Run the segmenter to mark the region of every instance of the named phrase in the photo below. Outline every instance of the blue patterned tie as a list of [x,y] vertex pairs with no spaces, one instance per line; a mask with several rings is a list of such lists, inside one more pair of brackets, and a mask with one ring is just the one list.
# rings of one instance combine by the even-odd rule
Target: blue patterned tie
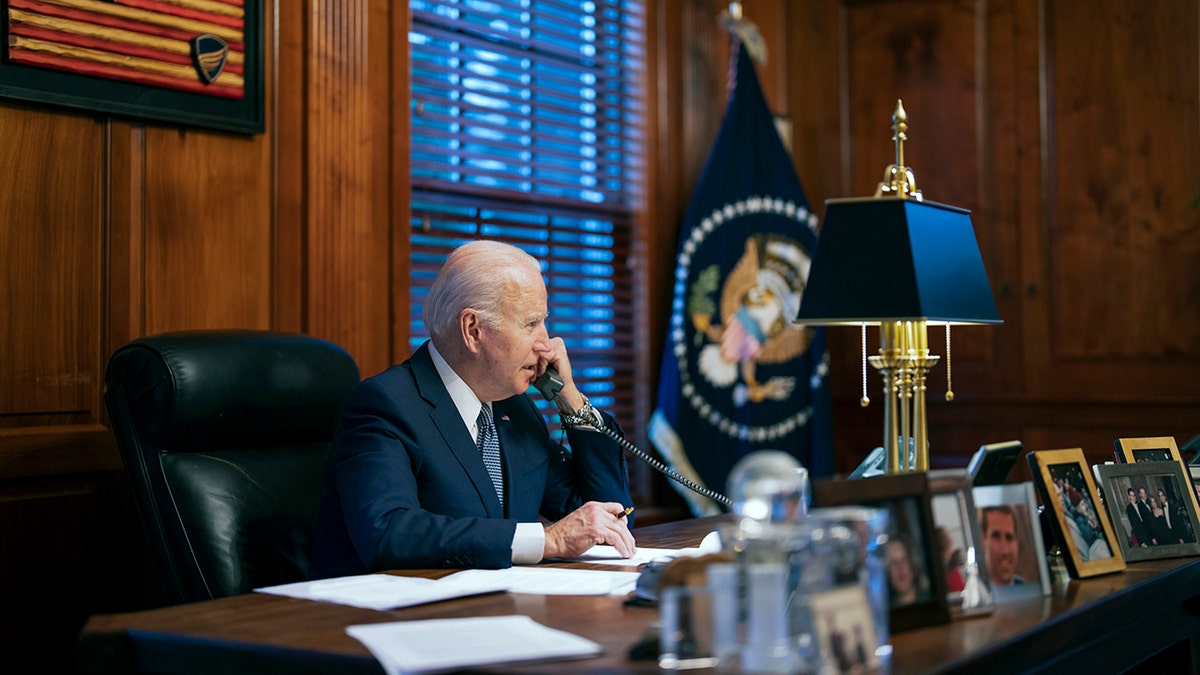
[[490,408],[485,404],[481,408],[477,421],[477,443],[499,500],[502,510],[504,505],[503,479],[500,458],[500,451],[497,433]]

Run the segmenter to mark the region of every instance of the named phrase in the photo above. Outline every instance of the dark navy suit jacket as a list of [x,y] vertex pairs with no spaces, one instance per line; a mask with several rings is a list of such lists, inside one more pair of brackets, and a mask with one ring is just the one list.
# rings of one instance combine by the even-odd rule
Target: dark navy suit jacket
[[[536,522],[540,513],[553,522],[591,500],[631,504],[627,467],[618,444],[593,430],[569,430],[570,452],[551,440],[544,419],[525,393],[492,404],[503,458],[507,502],[503,512],[477,446],[438,374],[426,342],[410,359],[362,382],[350,393],[330,456],[316,526],[310,578],[322,578],[404,568],[457,567],[502,568],[511,566],[511,546],[517,522]],[[605,414],[605,422],[615,430],[613,419]]]

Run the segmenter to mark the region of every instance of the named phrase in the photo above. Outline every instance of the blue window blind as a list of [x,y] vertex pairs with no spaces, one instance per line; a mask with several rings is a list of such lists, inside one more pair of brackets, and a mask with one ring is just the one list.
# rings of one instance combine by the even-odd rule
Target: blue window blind
[[549,295],[549,334],[565,338],[578,383],[595,405],[612,411],[621,419],[633,422],[633,316],[632,231],[641,196],[643,147],[642,130],[643,5],[629,0],[410,0],[412,26],[409,38],[412,64],[411,339],[414,348],[429,336],[421,321],[424,297],[446,255],[458,245],[480,237],[514,243],[542,261]]

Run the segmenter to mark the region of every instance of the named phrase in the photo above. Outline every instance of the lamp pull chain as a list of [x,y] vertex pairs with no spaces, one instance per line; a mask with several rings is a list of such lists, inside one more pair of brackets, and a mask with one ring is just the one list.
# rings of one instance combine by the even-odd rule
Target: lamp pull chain
[[867,325],[864,321],[861,326],[862,379],[862,396],[859,403],[862,407],[866,407],[870,404],[870,399],[868,395],[867,382]]
[[946,355],[947,377],[947,390],[945,396],[945,400],[949,402],[954,400],[954,394],[952,388],[951,353],[951,325],[948,321],[945,325],[945,341]]

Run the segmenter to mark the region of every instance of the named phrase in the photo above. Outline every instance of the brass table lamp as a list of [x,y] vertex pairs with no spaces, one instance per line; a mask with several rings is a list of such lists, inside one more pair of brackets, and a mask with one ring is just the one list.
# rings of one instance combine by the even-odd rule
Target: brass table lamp
[[[967,210],[923,200],[911,168],[904,165],[903,145],[907,137],[907,117],[900,100],[892,119],[897,162],[888,167],[874,197],[828,200],[826,213],[796,322],[803,325],[861,325],[865,360],[867,324],[880,326],[880,350],[868,360],[882,374],[885,399],[884,442],[888,474],[929,469],[925,377],[940,358],[929,351],[927,325],[946,324],[948,352],[950,324],[1001,324]],[[864,373],[863,405],[868,404]]]

